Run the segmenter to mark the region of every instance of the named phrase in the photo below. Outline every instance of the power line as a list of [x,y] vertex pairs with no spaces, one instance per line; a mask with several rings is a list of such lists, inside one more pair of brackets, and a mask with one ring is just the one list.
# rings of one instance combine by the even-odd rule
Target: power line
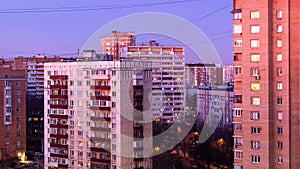
[[149,3],[130,4],[122,5],[116,5],[104,6],[84,7],[65,7],[45,8],[36,8],[18,9],[0,10],[0,13],[5,14],[28,13],[43,13],[62,12],[76,12],[93,11],[97,11],[113,9],[122,9],[135,8],[149,6],[154,6],[167,5],[181,3],[191,2],[196,1],[200,1],[198,0],[178,0],[176,1],[165,2]]

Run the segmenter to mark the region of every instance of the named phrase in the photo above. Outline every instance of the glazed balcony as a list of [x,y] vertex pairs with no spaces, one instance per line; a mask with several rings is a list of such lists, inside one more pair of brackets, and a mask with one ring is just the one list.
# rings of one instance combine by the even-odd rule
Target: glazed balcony
[[68,115],[52,114],[49,114],[49,117],[52,118],[64,119],[68,119]]
[[62,80],[67,80],[68,78],[68,76],[66,75],[52,75],[51,74],[50,79],[55,80],[59,80],[57,79]]
[[50,108],[55,109],[68,109],[68,105],[52,104],[50,104]]
[[90,109],[93,110],[99,110],[110,111],[111,109],[111,107],[105,106],[91,106]]
[[109,153],[109,151],[105,149],[101,148],[91,147],[91,151],[98,152]]
[[61,148],[68,149],[68,145],[61,144],[55,143],[50,143],[50,147],[54,147]]
[[95,137],[91,137],[90,139],[91,141],[100,142],[109,142],[112,140],[109,138],[101,138]]
[[92,116],[89,118],[93,121],[111,121],[111,117],[100,117]]
[[111,100],[111,96],[91,96],[91,100],[101,100],[110,101]]
[[91,84],[90,89],[99,90],[110,90],[110,86],[98,85],[92,85]]
[[68,89],[68,86],[66,85],[50,85],[50,89]]
[[110,164],[110,160],[108,159],[101,159],[95,158],[91,158],[91,162],[99,163]]

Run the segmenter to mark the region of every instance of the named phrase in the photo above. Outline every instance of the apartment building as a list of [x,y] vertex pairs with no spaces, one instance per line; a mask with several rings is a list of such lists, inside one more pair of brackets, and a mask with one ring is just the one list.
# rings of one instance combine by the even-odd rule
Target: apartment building
[[24,70],[15,70],[9,65],[2,65],[0,75],[0,95],[1,99],[0,106],[2,110],[0,116],[1,120],[0,121],[0,131],[2,134],[0,141],[0,159],[4,160],[17,157],[21,160],[25,160],[26,144],[26,83],[26,75]]
[[122,47],[129,46],[134,46],[136,43],[134,32],[121,32],[113,31],[111,37],[104,37],[100,39],[100,54],[105,54],[112,55],[114,60],[119,60],[119,51]]
[[296,169],[300,167],[300,162],[299,158],[300,148],[299,144],[300,140],[299,111],[299,85],[300,81],[298,76],[299,70],[300,18],[300,2],[297,0],[263,0],[259,1],[233,0],[233,47],[235,72],[234,79],[234,106],[233,110],[234,116],[234,169],[249,168],[255,168],[268,169],[287,168]]
[[[151,63],[147,62],[123,61],[84,61],[92,58],[87,58],[80,61],[72,62],[45,63],[45,76],[46,88],[44,96],[45,102],[45,111],[44,120],[45,137],[44,141],[45,147],[45,168],[67,168],[86,169],[90,168],[101,169],[135,169],[152,168],[152,162],[150,157],[152,152],[152,141],[144,138],[151,138],[152,134],[152,123],[144,123],[145,118],[151,118],[151,112],[145,111],[149,106],[149,102],[147,97],[152,88]],[[85,54],[86,57],[94,57],[91,55]]]
[[152,62],[153,66],[152,75],[152,82],[153,86],[152,91],[152,96],[153,100],[152,105],[153,119],[161,118],[165,122],[172,122],[181,115],[184,115],[185,107],[185,69],[184,71],[185,63],[184,48],[179,46],[160,46],[154,41],[150,41],[150,43],[143,44],[142,46],[133,46],[123,47],[120,52],[120,56],[122,60],[127,60],[147,62]]

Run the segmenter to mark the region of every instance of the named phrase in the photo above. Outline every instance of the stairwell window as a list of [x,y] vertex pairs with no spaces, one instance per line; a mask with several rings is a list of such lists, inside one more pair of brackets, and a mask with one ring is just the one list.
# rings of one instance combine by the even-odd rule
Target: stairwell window
[[281,19],[283,17],[283,13],[282,10],[278,10],[277,13],[276,17],[278,18],[276,19]]
[[250,14],[250,18],[252,19],[256,19],[260,18],[260,11],[251,11]]
[[283,28],[282,29],[282,25],[280,24],[276,26],[276,29],[277,33],[281,33]]
[[252,97],[251,100],[251,104],[254,105],[260,105],[260,97]]
[[253,48],[258,48],[259,46],[259,40],[257,39],[254,39],[250,40],[250,47]]
[[281,48],[283,44],[282,40],[278,39],[276,43],[278,48]]
[[258,25],[253,25],[251,26],[250,27],[250,33],[259,33],[260,31],[260,26]]

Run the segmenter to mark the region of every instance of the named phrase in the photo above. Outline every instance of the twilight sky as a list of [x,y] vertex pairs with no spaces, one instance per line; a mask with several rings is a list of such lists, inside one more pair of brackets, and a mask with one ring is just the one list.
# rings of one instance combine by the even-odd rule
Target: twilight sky
[[[104,1],[94,0],[85,1],[81,0],[64,1],[58,0],[45,1],[35,0],[26,0],[22,1],[15,0],[0,2],[0,57],[6,58],[10,58],[18,56],[32,56],[39,53],[49,56],[57,55],[66,56],[74,55],[84,44],[93,33],[106,24],[120,17],[136,13],[147,12],[160,12],[172,14],[191,22],[207,35],[219,54],[224,64],[228,64],[232,63],[232,28],[231,23],[232,17],[230,13],[232,6],[232,0],[154,0],[150,1],[142,0],[133,0],[126,2],[119,0]],[[178,42],[166,37],[151,35],[141,35],[137,37],[137,44],[153,39],[157,39],[161,45],[178,45]],[[54,12],[58,10],[67,10],[70,12]],[[106,5],[110,9],[102,9]],[[84,9],[81,11],[69,11],[73,10]],[[192,62],[193,59],[186,59]],[[33,12],[23,12],[26,11],[35,11]],[[47,11],[45,12],[37,12],[39,11]]]

